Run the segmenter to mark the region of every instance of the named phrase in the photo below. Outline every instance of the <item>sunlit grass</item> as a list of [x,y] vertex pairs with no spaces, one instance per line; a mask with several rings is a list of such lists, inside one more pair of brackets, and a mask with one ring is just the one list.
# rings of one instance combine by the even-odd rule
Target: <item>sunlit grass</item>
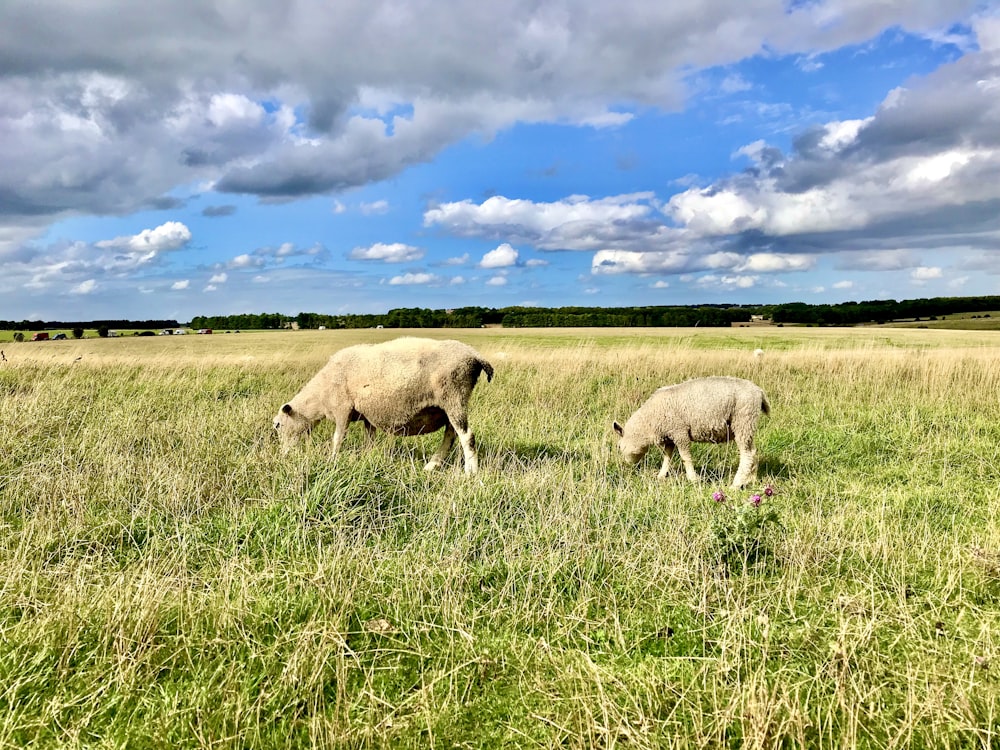
[[[555,747],[995,747],[1000,726],[997,631],[1000,624],[1000,351],[986,332],[787,329],[696,330],[429,331],[416,334],[467,340],[495,365],[497,377],[476,387],[470,415],[480,446],[480,475],[466,479],[454,462],[435,475],[421,470],[439,438],[378,438],[369,451],[353,430],[336,465],[328,460],[329,424],[300,450],[282,456],[270,432],[271,415],[342,345],[397,336],[393,331],[265,333],[10,344],[0,376],[0,745],[293,747],[428,746]],[[731,446],[695,446],[704,484],[656,480],[657,455],[634,471],[616,461],[610,423],[627,417],[658,385],[714,373],[748,377],[765,388],[774,410],[759,432],[760,480],[779,491],[761,505],[777,514],[762,557],[734,566],[717,557],[717,528],[749,493],[731,493],[724,504],[711,499],[736,470]]]

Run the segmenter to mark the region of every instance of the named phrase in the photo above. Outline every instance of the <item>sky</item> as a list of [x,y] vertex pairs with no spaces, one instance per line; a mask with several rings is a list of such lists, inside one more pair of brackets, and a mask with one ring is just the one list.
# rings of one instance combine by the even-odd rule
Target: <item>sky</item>
[[700,0],[691,3],[642,0],[159,0],[3,0],[0,11],[0,320],[176,319],[242,313],[380,313],[396,308],[813,303],[1000,294],[1000,2],[949,0]]

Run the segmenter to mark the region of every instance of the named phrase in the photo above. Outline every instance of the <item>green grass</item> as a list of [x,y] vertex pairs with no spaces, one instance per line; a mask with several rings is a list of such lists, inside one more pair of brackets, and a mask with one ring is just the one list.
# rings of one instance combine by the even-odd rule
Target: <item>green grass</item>
[[[467,479],[454,464],[432,475],[420,468],[439,438],[378,438],[369,451],[355,426],[337,463],[328,460],[329,424],[300,449],[282,456],[270,432],[271,416],[340,345],[395,336],[392,331],[261,333],[9,345],[0,375],[0,746],[147,747],[994,747],[1000,732],[1000,532],[1000,355],[988,333],[784,328],[732,330],[430,331],[422,334],[465,339],[496,366],[496,378],[477,387],[470,414],[480,447],[480,475]],[[748,494],[726,489],[737,461],[730,446],[696,446],[704,483],[655,479],[659,456],[650,456],[637,472],[617,462],[610,428],[660,385],[711,372],[749,377],[765,388],[774,410],[759,432],[760,476],[779,493],[740,519]],[[724,504],[709,497],[720,488],[730,496]]]

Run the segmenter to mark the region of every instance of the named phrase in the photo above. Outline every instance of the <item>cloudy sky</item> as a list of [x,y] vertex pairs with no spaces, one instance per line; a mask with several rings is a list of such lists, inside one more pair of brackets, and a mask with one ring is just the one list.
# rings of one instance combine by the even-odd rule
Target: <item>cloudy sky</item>
[[692,3],[642,0],[201,0],[4,0],[0,8],[0,319],[176,318],[245,312],[382,312],[395,307],[614,305],[850,300],[1000,294],[1000,3],[953,0],[701,0]]

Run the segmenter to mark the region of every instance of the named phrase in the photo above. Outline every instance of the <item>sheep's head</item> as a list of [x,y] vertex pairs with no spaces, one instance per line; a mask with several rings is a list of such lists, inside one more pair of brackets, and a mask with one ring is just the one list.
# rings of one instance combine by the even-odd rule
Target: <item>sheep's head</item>
[[627,435],[624,427],[616,421],[613,424],[613,428],[619,437],[618,448],[623,456],[630,464],[634,465],[641,461],[648,451],[649,447],[647,444],[643,444]]
[[273,425],[275,432],[286,448],[297,442],[311,431],[313,423],[300,413],[294,410],[290,403],[285,403],[274,418]]

